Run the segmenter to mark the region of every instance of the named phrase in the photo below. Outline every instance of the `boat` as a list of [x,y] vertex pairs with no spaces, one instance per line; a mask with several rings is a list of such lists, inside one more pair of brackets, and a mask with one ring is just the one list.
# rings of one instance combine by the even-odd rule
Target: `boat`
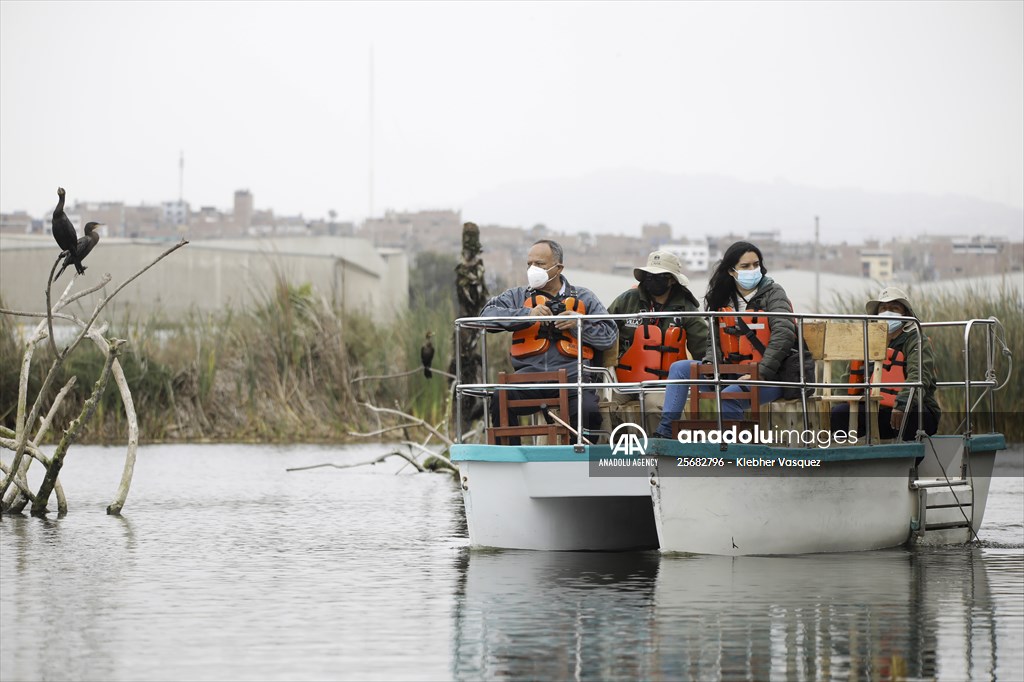
[[[673,440],[648,438],[640,425],[629,424],[592,443],[574,430],[575,443],[506,445],[463,442],[462,436],[450,452],[459,468],[471,547],[543,550],[640,550],[733,556],[802,554],[872,550],[915,544],[959,544],[977,538],[982,528],[990,478],[997,453],[1007,447],[1004,436],[994,430],[996,378],[994,349],[1003,328],[997,319],[993,318],[941,323],[914,323],[921,335],[945,327],[963,331],[965,361],[962,379],[938,382],[940,390],[963,390],[964,429],[956,435],[917,436],[915,441],[880,442],[869,433],[852,444],[822,446],[814,440],[780,439],[777,425],[743,431],[728,427],[720,420],[693,443],[691,430]],[[743,381],[752,384],[793,386],[802,392],[794,408],[808,428],[814,409],[805,389],[843,389],[852,385],[802,376],[799,382]],[[863,357],[869,360],[869,325],[880,318],[867,315],[789,314],[798,320],[799,337],[814,324],[841,321],[863,326]],[[608,373],[586,384],[588,390],[661,391],[669,383],[695,384],[697,380],[618,382]],[[500,383],[456,383],[456,395],[480,396],[502,390]],[[455,326],[483,329],[496,318],[459,318]],[[971,361],[971,340],[978,336],[986,351],[980,363]],[[708,382],[722,386],[738,382],[716,373]],[[579,323],[588,318],[620,319],[622,315],[578,316]],[[571,383],[566,390],[583,391],[583,384]],[[720,313],[683,313],[712,318]],[[983,421],[991,431],[975,431]],[[881,385],[919,387],[910,383]]]

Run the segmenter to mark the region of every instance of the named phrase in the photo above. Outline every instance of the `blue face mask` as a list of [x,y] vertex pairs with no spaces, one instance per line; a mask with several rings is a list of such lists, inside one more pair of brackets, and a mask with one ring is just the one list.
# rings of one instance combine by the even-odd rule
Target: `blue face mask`
[[[904,325],[904,321],[898,319],[896,320],[888,320],[888,331],[891,333],[896,331]],[[901,317],[900,314],[892,311],[884,311],[877,314],[881,317]]]
[[759,268],[752,270],[737,270],[736,282],[745,290],[751,290],[757,287],[762,278],[762,273]]

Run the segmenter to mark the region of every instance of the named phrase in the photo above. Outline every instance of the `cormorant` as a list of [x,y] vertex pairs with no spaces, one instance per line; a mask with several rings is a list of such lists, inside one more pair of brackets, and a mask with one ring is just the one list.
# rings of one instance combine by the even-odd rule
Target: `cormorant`
[[74,264],[78,273],[83,274],[85,270],[77,253],[78,238],[74,226],[64,212],[65,194],[64,188],[59,187],[57,191],[59,199],[52,218],[52,233],[61,250],[67,252],[69,257]]
[[[78,263],[81,267],[79,274],[88,268],[81,263],[97,244],[100,238],[96,228],[102,224],[95,222],[88,222],[85,227],[85,236],[77,240],[76,249]],[[70,252],[65,258],[64,263],[54,277],[54,281],[58,278],[66,268],[74,262]]]
[[432,331],[428,331],[426,334],[426,339],[420,351],[421,360],[423,365],[424,376],[428,379],[432,377],[431,366],[435,351],[431,340],[433,335]]

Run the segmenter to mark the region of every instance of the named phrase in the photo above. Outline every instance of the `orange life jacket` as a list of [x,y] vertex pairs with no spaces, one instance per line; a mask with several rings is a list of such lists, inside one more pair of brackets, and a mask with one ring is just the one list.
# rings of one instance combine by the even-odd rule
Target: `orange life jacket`
[[671,364],[678,360],[686,359],[686,331],[681,327],[673,325],[663,332],[657,324],[641,323],[635,330],[631,344],[619,360],[616,371],[619,381],[639,381],[663,379],[667,377]]
[[[881,383],[902,383],[906,381],[906,361],[903,353],[887,347],[886,357],[882,366]],[[898,387],[881,387],[880,392],[880,405],[885,407],[894,408],[896,404],[896,398],[902,389]],[[864,381],[865,374],[863,361],[856,360],[851,362],[848,381],[851,383]],[[855,395],[860,393],[863,389],[853,388],[848,388],[848,394]]]
[[[718,317],[719,335],[719,343],[725,363],[734,364],[757,364],[762,358],[771,336],[767,317],[759,317],[755,314],[764,310],[747,310],[743,315]],[[720,312],[735,312],[731,305],[720,309]]]
[[[557,329],[549,320],[532,324],[525,328],[514,332],[510,351],[513,358],[528,357],[546,352],[550,347],[552,340],[555,340],[557,350],[564,355],[576,358],[578,353],[576,338],[570,334]],[[565,310],[583,315],[586,311],[585,304],[573,295],[561,301],[565,304]],[[524,307],[531,308],[549,303],[549,298],[542,294],[534,293],[524,302]],[[582,359],[591,360],[594,355],[594,349],[585,343],[582,349]]]

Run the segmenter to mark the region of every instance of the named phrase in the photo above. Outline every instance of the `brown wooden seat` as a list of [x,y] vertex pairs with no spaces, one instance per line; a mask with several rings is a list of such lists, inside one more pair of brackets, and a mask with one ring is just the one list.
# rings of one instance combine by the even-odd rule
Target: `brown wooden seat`
[[[676,436],[680,428],[691,430],[704,430],[717,429],[717,419],[701,419],[700,400],[705,399],[715,400],[716,392],[713,382],[703,384],[691,384],[689,388],[688,407],[688,419],[673,421],[673,436]],[[740,421],[723,420],[722,425],[724,429],[728,429],[735,424],[739,430],[750,430],[760,422],[759,386],[751,385],[739,391],[721,394],[721,400],[750,400],[750,418]],[[719,375],[750,375],[750,380],[758,380],[758,367],[753,364],[719,364]],[[713,380],[715,366],[708,364],[693,364],[691,368],[691,379]],[[722,384],[722,391],[729,386],[734,384]]]
[[[747,386],[743,390],[727,394],[722,393],[722,400],[749,400],[751,405],[750,409],[751,421],[758,422],[760,417],[759,387],[755,385]],[[692,384],[690,388],[689,402],[691,419],[700,419],[700,409],[699,400],[702,398],[715,400],[716,392],[714,384]],[[719,364],[718,369],[720,375],[733,375],[740,376],[748,374],[751,380],[758,380],[758,367],[754,364]],[[709,364],[694,364],[691,368],[691,379],[701,379],[714,376],[714,366]],[[729,385],[722,385],[723,391]]]
[[507,390],[500,389],[496,390],[496,398],[499,402],[499,423],[487,428],[488,444],[508,444],[509,438],[520,438],[526,436],[546,436],[548,444],[572,444],[572,436],[568,429],[556,423],[542,423],[521,425],[517,423],[509,423],[509,411],[513,408],[538,408],[545,404],[549,409],[556,410],[563,420],[570,422],[568,378],[566,369],[548,372],[499,373],[498,384],[514,384],[557,383],[563,387],[557,389],[557,397],[537,397],[511,398]]

